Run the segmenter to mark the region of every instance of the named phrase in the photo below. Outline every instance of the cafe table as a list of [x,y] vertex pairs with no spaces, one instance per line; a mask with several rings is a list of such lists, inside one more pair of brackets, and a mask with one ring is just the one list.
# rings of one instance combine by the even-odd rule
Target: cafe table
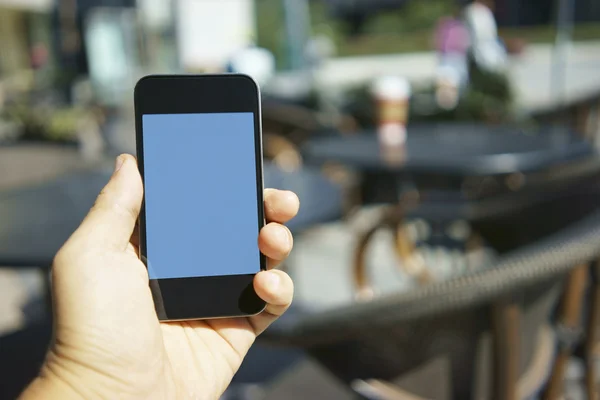
[[[458,123],[412,124],[407,127],[407,139],[404,145],[395,147],[382,147],[374,130],[367,130],[352,136],[321,135],[310,140],[302,149],[307,165],[339,164],[361,173],[361,191],[364,204],[397,204],[405,193],[418,192],[419,204],[411,213],[415,216],[445,224],[460,219],[471,221],[481,233],[492,241],[496,250],[505,251],[517,247],[558,229],[590,212],[599,202],[597,191],[600,174],[600,159],[595,148],[565,129],[554,127],[524,130],[516,126]],[[537,223],[523,226],[524,220]]]

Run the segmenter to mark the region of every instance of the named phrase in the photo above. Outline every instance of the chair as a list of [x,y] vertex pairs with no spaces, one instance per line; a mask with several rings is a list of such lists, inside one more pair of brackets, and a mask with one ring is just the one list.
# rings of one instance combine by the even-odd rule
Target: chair
[[[580,343],[575,333],[583,329],[580,317],[587,296],[584,288],[589,282],[589,266],[600,254],[600,212],[596,212],[556,233],[503,255],[492,267],[480,272],[441,283],[420,287],[411,291],[378,297],[366,302],[357,302],[323,312],[308,311],[284,320],[267,331],[263,339],[273,344],[303,348],[349,387],[365,380],[370,385],[392,387],[394,381],[437,357],[445,356],[449,364],[453,399],[477,398],[516,399],[529,387],[529,395],[536,391],[523,382],[538,357],[535,344],[548,323],[555,324],[560,351],[556,356],[543,398],[554,398],[563,381],[565,361]],[[589,365],[597,331],[599,287],[596,278],[586,331],[585,353]],[[592,397],[594,388],[593,368],[587,368],[588,393]],[[480,375],[487,370],[493,370],[492,384],[482,384]],[[486,348],[482,344],[490,332],[492,339]],[[553,314],[562,293],[561,307]],[[487,352],[491,356],[482,362],[480,357]],[[549,351],[554,348],[550,339]]]

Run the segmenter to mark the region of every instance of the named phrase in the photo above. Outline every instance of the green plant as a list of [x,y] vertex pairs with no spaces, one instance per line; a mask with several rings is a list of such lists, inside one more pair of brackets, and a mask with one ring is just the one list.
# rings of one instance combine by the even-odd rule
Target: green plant
[[46,107],[34,107],[24,102],[17,102],[6,107],[5,116],[6,120],[13,122],[23,127],[23,138],[30,140],[67,141],[72,141],[76,139],[79,122],[86,111],[75,108],[68,108],[54,109]]

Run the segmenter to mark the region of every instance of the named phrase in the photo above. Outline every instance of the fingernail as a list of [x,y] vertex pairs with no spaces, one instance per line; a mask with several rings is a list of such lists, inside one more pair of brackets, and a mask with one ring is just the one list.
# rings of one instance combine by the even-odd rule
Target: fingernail
[[278,288],[280,284],[280,278],[278,274],[274,272],[266,272],[266,284],[270,291],[276,291]]
[[115,173],[119,171],[124,163],[125,159],[126,158],[122,155],[121,155],[117,157],[115,167]]

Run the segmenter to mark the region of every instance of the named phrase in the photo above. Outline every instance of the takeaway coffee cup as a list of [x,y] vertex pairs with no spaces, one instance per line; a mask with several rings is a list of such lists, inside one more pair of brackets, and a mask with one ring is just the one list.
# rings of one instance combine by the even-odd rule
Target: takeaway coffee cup
[[409,82],[405,78],[394,76],[387,76],[376,79],[371,89],[376,105],[378,133],[380,143],[385,146],[400,146],[404,144],[406,140],[406,126],[408,117],[409,101],[411,90]]

